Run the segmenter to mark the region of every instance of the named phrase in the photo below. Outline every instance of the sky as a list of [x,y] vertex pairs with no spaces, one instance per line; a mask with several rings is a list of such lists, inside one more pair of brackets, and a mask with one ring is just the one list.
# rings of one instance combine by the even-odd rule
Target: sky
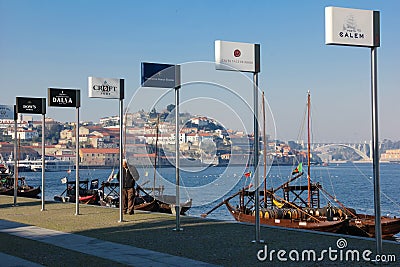
[[[398,26],[400,22],[399,10],[400,2],[396,0],[378,1],[361,0],[349,1],[111,1],[46,1],[0,0],[0,73],[1,89],[0,104],[13,105],[16,97],[47,97],[47,87],[81,89],[82,105],[80,112],[81,120],[98,122],[99,118],[118,114],[118,101],[88,98],[88,76],[120,78],[125,78],[125,108],[134,111],[174,103],[174,92],[146,91],[140,87],[140,62],[153,62],[183,64],[182,78],[192,82],[181,89],[182,105],[179,110],[217,118],[226,128],[239,129],[243,126],[250,132],[252,117],[247,108],[252,106],[251,75],[247,74],[218,71],[214,70],[214,40],[220,40],[261,44],[261,71],[259,75],[259,87],[265,94],[271,111],[268,117],[268,128],[279,140],[298,140],[306,103],[307,90],[311,91],[313,131],[314,142],[370,142],[371,131],[370,48],[325,45],[325,27],[324,10],[326,6],[334,6],[381,11],[381,45],[378,49],[378,77],[379,139],[400,140],[399,106],[400,92],[400,59]],[[74,109],[48,107],[46,116],[62,121],[75,121]],[[233,91],[220,90],[220,84],[236,87]]]

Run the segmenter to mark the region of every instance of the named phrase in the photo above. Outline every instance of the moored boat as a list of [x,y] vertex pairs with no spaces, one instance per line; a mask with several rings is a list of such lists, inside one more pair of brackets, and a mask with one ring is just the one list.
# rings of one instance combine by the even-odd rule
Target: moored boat
[[[371,215],[363,214],[356,214],[355,218],[350,219],[349,224],[347,231],[348,234],[364,236],[369,237],[375,237],[375,216]],[[382,238],[387,239],[392,239],[394,235],[400,233],[400,218],[385,216],[381,216],[382,234]]]
[[[260,211],[260,224],[264,225],[282,227],[287,228],[307,230],[329,232],[335,233],[339,232],[343,229],[348,226],[348,221],[335,218],[330,221],[324,217],[307,215],[303,215],[296,209],[281,209],[277,209],[263,210],[262,208]],[[236,221],[250,223],[255,224],[255,216],[254,212],[249,211],[249,213],[244,212],[239,209],[241,208],[235,208],[226,200],[225,204],[229,211]]]
[[[98,179],[93,179],[95,180],[90,181],[90,188],[89,185],[89,180],[79,181],[79,202],[83,204],[99,205],[99,196],[97,188],[98,188]],[[66,189],[59,195],[54,195],[54,200],[60,202],[76,202],[76,181],[68,181],[66,177],[62,179],[62,183],[66,183]]]
[[[19,177],[18,179],[17,196],[21,197],[34,198],[38,198],[38,196],[41,192],[40,186],[36,187],[28,185],[26,181],[25,177]],[[14,177],[10,176],[5,177],[3,176],[0,181],[0,194],[2,195],[6,195],[13,196],[14,194]]]
[[[353,209],[347,207],[327,192],[322,188],[320,188],[325,194],[340,205],[343,212],[343,216],[347,216],[349,219],[349,224],[343,233],[352,235],[368,237],[375,237],[375,216],[367,214],[359,214]],[[381,222],[382,238],[388,239],[392,239],[396,234],[400,233],[400,218],[393,217],[387,216],[381,216]]]
[[[153,191],[146,191],[150,188],[142,188],[140,185],[136,185],[136,193],[135,197],[134,210],[141,210],[145,211],[167,213],[171,214],[175,213],[174,205],[175,201],[175,196],[165,195],[163,193],[163,187],[150,189],[158,192],[154,195],[150,193]],[[98,190],[100,198],[99,202],[101,206],[115,207],[119,207],[119,182],[103,182]],[[192,201],[190,200],[180,204],[180,214],[183,215],[191,208]]]
[[[283,227],[287,228],[329,232],[339,232],[348,227],[348,219],[335,213],[333,208],[329,205],[321,209],[319,202],[319,192],[320,184],[311,184],[310,171],[311,162],[310,143],[310,123],[308,123],[308,163],[307,184],[300,186],[293,186],[289,184],[303,175],[301,162],[292,173],[293,177],[288,181],[277,188],[267,190],[266,180],[267,170],[266,172],[267,160],[266,142],[264,140],[264,178],[263,180],[264,190],[259,191],[259,196],[255,196],[257,191],[249,191],[250,185],[244,188],[223,201],[211,210],[201,216],[204,217],[220,206],[225,205],[235,220],[240,222],[255,223],[258,216],[259,222],[263,225]],[[238,196],[239,199],[237,207],[233,207],[229,201]],[[309,116],[310,106],[310,93],[308,91],[307,107]],[[279,197],[276,192],[281,189],[283,190],[283,197]],[[251,176],[251,171],[243,175],[247,177]],[[263,98],[263,114],[265,114],[264,97]],[[260,195],[263,198],[258,202],[256,201]],[[263,139],[266,140],[265,126]],[[307,193],[305,198],[302,193]],[[265,115],[264,117],[264,126],[265,124]],[[255,213],[259,211],[259,215]]]

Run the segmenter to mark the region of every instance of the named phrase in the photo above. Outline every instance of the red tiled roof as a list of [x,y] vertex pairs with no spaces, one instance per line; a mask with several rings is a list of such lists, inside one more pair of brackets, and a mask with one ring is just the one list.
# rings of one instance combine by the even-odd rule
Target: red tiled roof
[[82,148],[80,149],[82,153],[89,153],[106,154],[119,153],[119,149],[115,148]]

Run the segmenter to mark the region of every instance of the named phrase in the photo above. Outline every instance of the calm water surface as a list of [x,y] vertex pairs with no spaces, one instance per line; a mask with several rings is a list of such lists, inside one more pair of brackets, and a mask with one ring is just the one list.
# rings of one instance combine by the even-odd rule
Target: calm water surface
[[[254,182],[242,175],[250,170],[237,166],[231,167],[185,168],[180,172],[181,178],[180,182],[181,186],[180,192],[181,202],[189,198],[193,198],[193,207],[189,210],[189,215],[196,216],[206,212],[244,186]],[[352,163],[331,165],[326,167],[316,166],[311,168],[311,176],[314,182],[320,182],[325,190],[347,206],[355,209],[360,213],[374,214],[374,204],[372,173],[372,165],[366,163],[350,164]],[[400,164],[392,163],[380,164],[381,198],[381,209],[383,215],[400,216]],[[75,173],[68,174],[64,172],[46,172],[45,177],[45,200],[53,200],[54,195],[61,194],[66,185],[61,183],[60,179],[67,176],[70,181],[75,179]],[[294,167],[290,166],[273,166],[269,171],[267,177],[268,188],[278,186],[288,180]],[[159,168],[156,174],[156,185],[164,184],[166,193],[175,195],[175,168]],[[80,180],[90,180],[98,178],[100,182],[106,180],[111,172],[111,169],[86,169],[80,167]],[[141,177],[138,183],[152,186],[154,178],[154,170],[147,168],[138,168]],[[225,220],[233,220],[224,205],[207,216],[211,218]],[[20,173],[26,177],[29,184],[37,186],[41,185],[41,173]],[[306,184],[306,175],[298,180],[293,184]],[[322,196],[320,201],[324,204],[331,200]],[[262,166],[259,175],[261,181],[263,178]],[[303,171],[307,172],[306,166]]]

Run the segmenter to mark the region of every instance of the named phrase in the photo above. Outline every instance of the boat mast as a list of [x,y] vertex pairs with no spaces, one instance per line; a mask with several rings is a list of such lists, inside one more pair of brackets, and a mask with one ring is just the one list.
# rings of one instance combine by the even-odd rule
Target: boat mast
[[307,176],[308,184],[308,207],[311,207],[311,191],[310,172],[310,164],[311,166],[310,158],[311,154],[310,143],[310,91],[308,90],[307,100],[307,104],[308,122],[307,126],[308,144],[308,148],[307,152],[308,164]]
[[266,176],[266,171],[267,159],[266,161],[267,154],[267,150],[266,145],[267,147],[266,130],[266,122],[265,109],[265,105],[264,92],[262,92],[262,103],[263,121],[263,139],[264,147],[263,145],[264,163],[264,169],[263,167],[264,175],[264,206],[266,209],[267,205],[267,194]]

